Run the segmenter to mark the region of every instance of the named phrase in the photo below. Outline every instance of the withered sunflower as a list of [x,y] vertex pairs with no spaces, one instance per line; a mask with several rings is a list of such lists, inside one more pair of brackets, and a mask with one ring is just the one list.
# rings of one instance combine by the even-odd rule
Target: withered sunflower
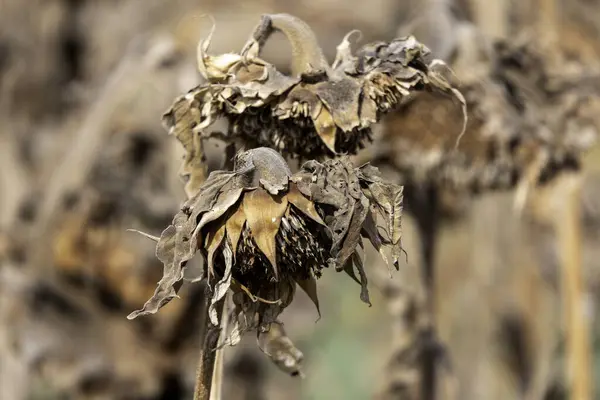
[[[318,307],[316,280],[328,265],[346,272],[362,284],[361,298],[368,303],[367,279],[358,250],[364,235],[378,250],[390,245],[395,260],[400,249],[400,217],[402,209],[402,187],[382,182],[376,169],[368,165],[354,169],[347,158],[319,163],[314,161],[306,163],[300,172],[293,176],[283,157],[268,147],[237,153],[233,172],[216,171],[211,174],[195,196],[186,203],[168,228],[164,230],[157,244],[157,256],[164,264],[164,275],[151,299],[140,309],[127,318],[154,313],[175,296],[184,276],[185,265],[199,249],[205,261],[204,275],[213,289],[209,313],[211,322],[216,325],[218,321],[215,305],[231,287],[238,318],[237,329],[265,328],[276,320],[281,311],[292,301],[297,283]],[[386,227],[377,229],[377,216],[385,218]],[[387,231],[387,235],[380,234],[381,230]]]
[[[355,154],[371,136],[371,125],[379,121],[382,115],[393,109],[413,92],[426,90],[453,95],[464,105],[462,95],[448,83],[433,67],[443,63],[438,60],[428,61],[430,51],[412,36],[363,46],[354,56],[349,40],[354,31],[348,34],[337,48],[337,56],[332,66],[328,63],[310,27],[298,18],[286,14],[264,15],[241,52],[212,56],[207,54],[214,28],[207,39],[199,43],[198,60],[199,69],[206,81],[177,99],[163,117],[164,124],[186,147],[191,163],[198,151],[194,144],[199,134],[211,135],[206,131],[217,119],[224,118],[228,121],[228,130],[225,136],[231,139],[241,138],[247,149],[262,146],[274,148],[287,157],[303,159],[322,159],[338,154]],[[259,56],[261,47],[274,31],[280,31],[286,36],[292,47],[291,75],[284,74]]]

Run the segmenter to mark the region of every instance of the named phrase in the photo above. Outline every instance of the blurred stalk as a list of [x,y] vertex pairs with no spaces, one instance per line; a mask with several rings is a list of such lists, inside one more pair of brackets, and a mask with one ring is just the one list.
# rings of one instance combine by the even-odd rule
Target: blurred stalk
[[557,4],[557,0],[537,0],[538,11],[537,26],[536,25],[537,34],[542,42],[542,46],[546,46],[549,56],[560,57],[557,51],[560,47],[559,42],[561,26],[561,20]]
[[470,5],[473,11],[474,22],[486,36],[492,39],[498,39],[507,38],[509,33],[509,23],[508,19],[510,10],[512,6],[509,0],[496,0],[492,1],[486,0],[470,0]]
[[569,174],[560,178],[552,194],[555,201],[553,209],[555,231],[557,236],[560,261],[564,319],[565,323],[566,337],[567,376],[570,382],[570,400],[592,400],[592,388],[591,373],[592,369],[589,321],[585,314],[585,292],[582,269],[582,244],[581,205],[582,175],[578,174]]
[[412,187],[407,191],[407,205],[416,221],[420,240],[421,260],[421,277],[425,293],[425,305],[423,322],[420,329],[421,355],[421,400],[435,400],[437,385],[437,364],[440,354],[435,326],[435,312],[434,308],[435,300],[435,254],[439,225],[439,213],[438,192],[434,186],[427,187]]

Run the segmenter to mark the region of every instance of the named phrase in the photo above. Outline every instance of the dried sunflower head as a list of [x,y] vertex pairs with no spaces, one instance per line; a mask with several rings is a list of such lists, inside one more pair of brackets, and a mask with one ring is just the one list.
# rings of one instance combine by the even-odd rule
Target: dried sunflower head
[[542,182],[560,171],[579,168],[581,157],[594,142],[600,130],[597,95],[600,88],[600,71],[590,66],[583,66],[580,74],[567,73],[563,64],[556,69],[552,68],[553,60],[527,43],[512,40],[496,42],[492,48],[482,41],[475,29],[461,38],[455,49],[457,60],[453,67],[461,81],[460,89],[467,101],[469,112],[469,124],[459,146],[455,147],[451,137],[438,135],[439,130],[456,130],[461,121],[457,121],[455,107],[428,94],[421,93],[387,118],[381,137],[371,149],[374,163],[392,167],[407,185],[422,187],[428,185],[466,197],[483,191],[508,189]]
[[[380,251],[384,245],[391,245],[395,259],[400,248],[400,223],[402,187],[383,183],[375,169],[367,165],[356,169],[345,159],[323,163],[307,162],[299,173],[293,175],[281,155],[269,148],[258,148],[237,154],[233,172],[218,171],[211,173],[196,195],[186,203],[168,228],[164,230],[157,244],[157,256],[164,264],[164,274],[154,294],[142,309],[131,314],[130,319],[155,312],[174,297],[183,279],[186,264],[198,250],[204,258],[206,267],[203,277],[207,277],[213,292],[209,314],[212,323],[218,324],[215,304],[224,297],[228,289],[232,288],[238,323],[236,329],[267,328],[292,300],[297,284],[306,292],[318,308],[316,281],[326,267],[333,266],[338,270],[344,270],[363,285],[361,299],[368,302],[367,281],[358,252],[362,236],[367,237]],[[378,214],[386,218],[388,237],[381,236],[376,222]],[[356,279],[355,267],[359,275]]]
[[[332,65],[327,62],[312,30],[298,18],[286,14],[264,15],[241,52],[212,56],[207,53],[213,32],[198,47],[198,64],[206,82],[178,98],[164,116],[165,126],[178,137],[190,153],[194,152],[193,138],[208,128],[219,118],[225,118],[229,124],[227,136],[240,139],[250,147],[264,146],[274,148],[286,156],[304,159],[319,159],[341,153],[355,154],[371,136],[370,126],[415,91],[430,90],[454,95],[464,104],[463,97],[432,67],[441,63],[438,59],[428,63],[429,50],[412,36],[365,46],[354,55],[351,50],[349,39],[354,32],[349,33],[338,47],[336,59]],[[280,31],[286,36],[292,47],[291,75],[283,74],[272,65],[259,57],[261,47],[274,31]]]

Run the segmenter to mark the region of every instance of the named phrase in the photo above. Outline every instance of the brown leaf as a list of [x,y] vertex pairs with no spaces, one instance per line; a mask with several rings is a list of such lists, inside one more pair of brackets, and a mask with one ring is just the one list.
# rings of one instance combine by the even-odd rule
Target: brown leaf
[[[386,183],[381,179],[378,169],[367,164],[359,169],[359,175],[361,179],[365,181],[368,187],[364,192],[372,204],[378,208],[381,214],[386,220],[387,230],[390,237],[394,259],[394,265],[398,266],[398,262],[401,250],[402,226],[401,226],[403,206],[403,186]],[[369,236],[374,246],[373,239]]]
[[208,178],[201,186],[195,196],[188,200],[174,218],[172,224],[163,231],[156,248],[156,256],[164,264],[163,275],[157,286],[154,293],[141,309],[130,314],[127,319],[133,319],[142,315],[154,314],[164,305],[177,296],[177,291],[183,278],[185,270],[185,265],[194,255],[198,248],[198,238],[200,234],[196,221],[206,212],[210,210],[214,205],[220,192],[226,188],[235,188],[237,184],[234,174],[228,172],[218,171],[210,174]]
[[295,347],[293,343],[286,334],[282,323],[273,321],[263,332],[259,332],[258,339],[258,347],[282,370],[293,376],[300,375],[302,376],[301,365],[303,358],[302,352]]
[[363,262],[358,252],[354,252],[352,256],[355,265],[359,274],[361,287],[360,299],[364,302],[371,306],[368,288],[368,280],[364,268]]
[[236,158],[236,170],[245,169],[249,170],[248,177],[252,177],[252,186],[256,186],[256,180],[268,192],[272,195],[276,195],[280,192],[287,190],[290,178],[292,174],[288,165],[281,155],[274,150],[269,148],[255,148],[239,154]]
[[281,222],[281,218],[284,214],[288,206],[288,202],[285,196],[272,196],[262,189],[257,189],[247,193],[243,196],[243,208],[250,231],[257,245],[270,262],[273,269],[274,276],[277,281],[278,278],[278,271],[276,259],[276,236]]
[[314,90],[325,106],[331,113],[332,123],[345,132],[350,132],[361,125],[359,118],[359,98],[362,90],[360,82],[355,77],[342,76],[341,79],[330,80],[316,85]]
[[204,40],[199,42],[197,49],[197,61],[199,70],[205,79],[212,81],[218,81],[226,79],[229,75],[230,71],[234,66],[242,61],[242,57],[238,54],[229,53],[216,56],[211,56],[207,54],[216,26],[215,20],[211,18],[213,23],[208,37]]
[[210,222],[214,221],[219,218],[227,212],[239,199],[244,190],[242,187],[237,189],[230,190],[225,193],[219,196],[217,201],[211,209],[202,215],[202,217],[196,228],[197,231],[201,230],[204,226]]
[[338,265],[344,265],[347,259],[353,254],[361,239],[361,234],[364,222],[369,210],[369,202],[366,197],[363,196],[360,201],[356,202],[352,213],[352,217],[349,223],[346,234],[343,239],[339,251],[336,255],[338,260]]
[[225,265],[225,270],[223,276],[215,285],[213,292],[213,294],[209,308],[209,317],[213,325],[219,326],[219,321],[215,305],[225,296],[230,287],[232,278],[233,256],[230,247],[226,245],[223,249],[223,254]]
[[318,314],[320,320],[321,314],[319,305],[319,301],[317,291],[317,283],[315,278],[311,277],[303,280],[296,280],[298,285],[308,296],[316,307]]

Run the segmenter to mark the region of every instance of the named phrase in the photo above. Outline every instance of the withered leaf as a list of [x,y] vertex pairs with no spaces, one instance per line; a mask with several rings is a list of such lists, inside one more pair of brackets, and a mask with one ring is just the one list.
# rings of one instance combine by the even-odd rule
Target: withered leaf
[[340,265],[344,265],[347,259],[354,253],[356,248],[361,240],[361,235],[363,228],[364,222],[369,212],[369,200],[363,196],[360,200],[356,202],[353,211],[351,220],[348,227],[347,232],[344,238],[343,244],[336,255]]
[[[355,169],[347,157],[334,160],[328,160],[322,163],[313,160],[303,164],[302,169],[291,178],[300,192],[318,206],[324,207],[324,222],[331,229],[332,243],[331,253],[337,270],[343,270],[361,284],[361,299],[368,303],[367,278],[360,258],[357,253],[358,247],[362,247],[362,236],[366,236],[383,257],[383,246],[391,246],[395,265],[402,249],[401,242],[402,186],[388,183],[382,179],[377,169],[367,164]],[[377,215],[385,220],[390,239],[382,238],[377,227]],[[354,267],[358,271],[359,279],[355,274]]]
[[359,274],[361,287],[360,298],[361,300],[371,306],[368,288],[368,280],[364,268],[363,261],[358,252],[354,252],[352,256],[354,263]]
[[282,324],[279,322],[273,322],[261,332],[258,335],[258,346],[272,361],[276,365],[283,371],[294,376],[302,374],[301,368],[301,364],[303,360],[303,353],[295,347],[293,343],[286,334]]
[[223,241],[225,234],[225,228],[226,227],[222,226],[215,230],[209,230],[206,239],[204,246],[207,250],[207,259],[208,263],[207,267],[207,271],[209,282],[214,273],[214,268],[213,266],[215,253]]
[[218,327],[219,322],[215,306],[217,302],[224,298],[230,286],[232,277],[233,256],[230,247],[227,245],[223,247],[223,253],[225,266],[225,270],[223,276],[215,285],[209,308],[209,317],[212,324]]
[[239,183],[234,174],[220,171],[211,173],[206,181],[200,187],[196,195],[187,201],[182,208],[175,216],[172,224],[164,230],[157,244],[156,254],[164,266],[163,275],[152,297],[144,304],[143,308],[130,314],[127,319],[133,319],[141,315],[154,314],[164,305],[178,295],[175,286],[180,284],[183,278],[185,265],[194,255],[197,251],[200,231],[197,227],[197,221],[205,213],[212,209],[222,190],[234,190]]
[[321,315],[318,296],[317,291],[317,283],[315,278],[311,277],[307,279],[296,280],[298,285],[308,296],[311,300],[315,306],[317,310],[319,318],[320,320]]

